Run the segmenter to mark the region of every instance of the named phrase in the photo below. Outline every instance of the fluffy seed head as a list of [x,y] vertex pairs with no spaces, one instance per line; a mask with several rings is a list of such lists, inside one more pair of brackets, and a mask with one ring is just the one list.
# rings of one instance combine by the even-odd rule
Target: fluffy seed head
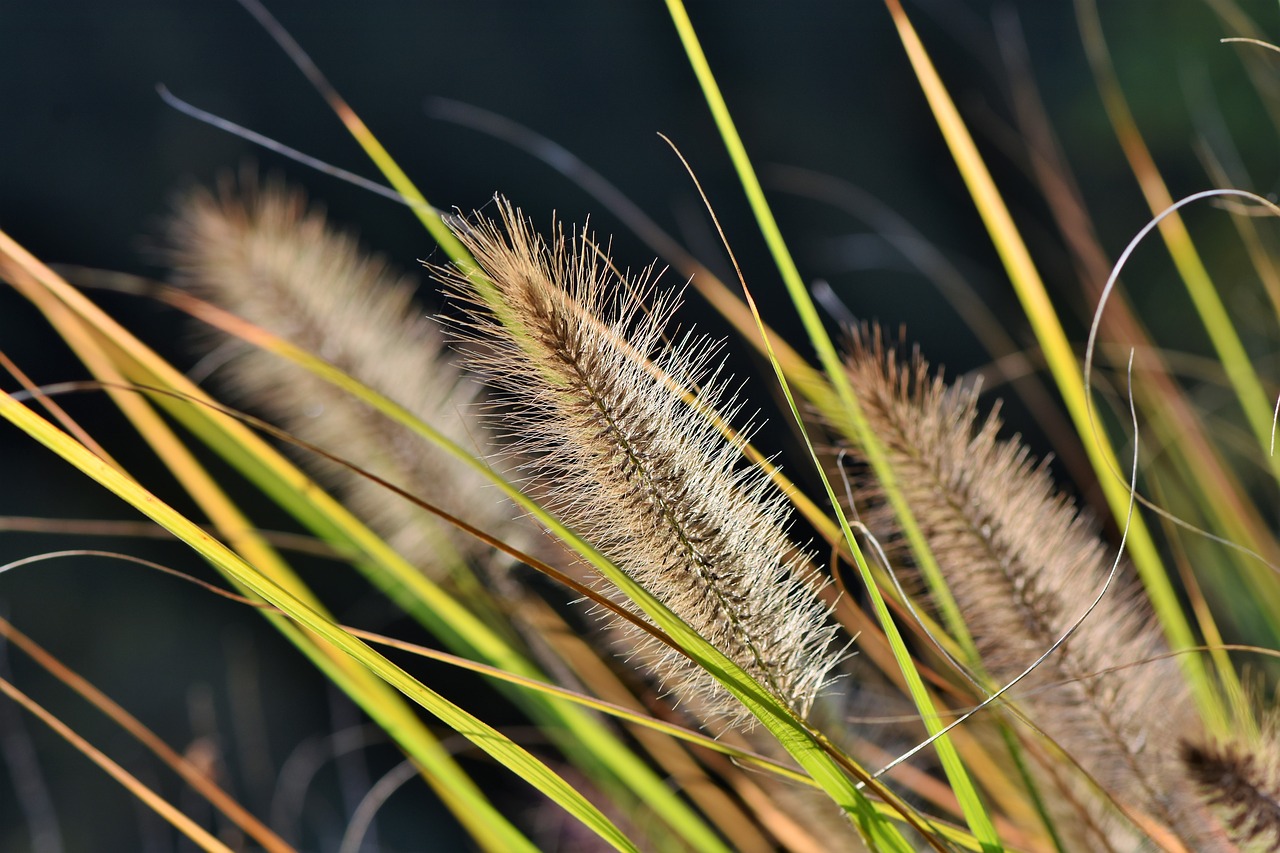
[[[947,386],[918,356],[906,365],[884,346],[880,332],[859,331],[847,362],[848,375],[873,430],[883,442],[897,480],[975,640],[988,673],[1001,683],[1013,678],[1062,636],[1094,599],[1110,572],[1112,560],[1105,546],[1069,500],[1057,493],[1045,466],[1036,464],[1019,442],[998,440],[1000,422],[995,413],[979,425],[975,390]],[[1201,812],[1194,806],[1184,775],[1176,772],[1172,746],[1194,727],[1188,694],[1175,662],[1166,660],[1125,667],[1158,655],[1166,648],[1143,602],[1124,584],[1112,587],[1086,621],[1021,687],[1014,699],[1113,796],[1154,816],[1188,840],[1199,837]],[[871,524],[893,537],[892,515],[882,503]]]
[[1254,726],[1236,726],[1228,736],[1221,738],[1201,737],[1183,742],[1180,755],[1181,761],[1195,783],[1200,796],[1220,821],[1231,843],[1241,850],[1260,853],[1280,848],[1280,721],[1273,713],[1264,718],[1261,729]]
[[[722,410],[723,384],[712,365],[717,346],[688,334],[669,346],[664,337],[677,297],[656,294],[650,274],[631,279],[615,273],[588,238],[567,239],[561,230],[548,246],[519,212],[500,200],[500,221],[455,222],[455,231],[477,261],[478,270],[436,270],[449,289],[470,305],[469,319],[461,325],[476,368],[506,393],[506,428],[517,441],[523,463],[549,509],[799,714],[806,713],[839,655],[830,648],[835,629],[815,594],[811,565],[787,537],[785,501],[759,469],[742,464],[740,444],[727,441],[675,388],[700,388],[699,404]],[[653,672],[705,719],[726,716],[731,724],[750,723],[750,715],[708,675],[665,647],[635,639]]]
[[[272,184],[261,188],[249,177],[237,188],[232,181],[221,182],[217,194],[198,189],[180,200],[167,232],[176,283],[325,359],[466,446],[485,441],[484,432],[467,413],[476,388],[442,357],[443,337],[413,300],[417,282],[362,251],[353,237],[331,228],[321,210],[309,208],[303,195]],[[272,354],[246,346],[217,375],[236,396],[292,432],[426,498],[489,532],[509,531],[510,510],[470,470],[340,390]],[[436,573],[448,568],[445,552],[481,558],[479,544],[369,481],[308,455],[306,459],[342,492],[348,504],[410,561]]]

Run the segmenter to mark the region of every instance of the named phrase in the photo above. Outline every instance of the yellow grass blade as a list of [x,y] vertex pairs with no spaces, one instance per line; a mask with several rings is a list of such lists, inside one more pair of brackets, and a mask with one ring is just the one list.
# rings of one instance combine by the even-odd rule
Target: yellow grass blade
[[204,850],[213,853],[232,853],[231,849],[217,839],[119,765],[78,735],[75,731],[6,680],[0,678],[0,691],[38,718],[111,776],[131,793]]
[[162,740],[136,718],[4,619],[0,617],[0,636],[29,656],[42,667],[78,693],[121,726],[151,751],[241,830],[270,853],[286,853],[293,848],[243,807],[207,775]]
[[[266,543],[142,396],[128,389],[132,377],[189,387],[200,400],[208,398],[180,374],[0,231],[0,274],[38,307],[95,374],[106,379],[113,398],[217,526],[256,565],[316,613],[324,613],[303,583]],[[360,706],[399,740],[424,769],[424,778],[484,847],[497,850],[529,844],[512,824],[493,807],[407,705],[381,681],[330,646],[285,620],[270,616],[275,625]],[[322,493],[298,473],[295,495],[310,495],[313,500]],[[249,439],[253,436],[233,420],[223,419],[223,423],[240,429]],[[274,453],[259,441],[264,457]]]
[[638,850],[619,830],[575,789],[535,757],[486,724],[429,689],[268,578],[159,499],[90,453],[87,449],[9,395],[0,395],[0,415],[175,535],[238,584],[285,613],[299,625],[325,640],[417,703],[570,812],[615,849],[629,851]]
[[[955,631],[963,632],[963,622],[941,579],[939,571],[887,464],[878,440],[871,431],[849,385],[845,371],[781,234],[681,0],[667,0],[668,9],[765,239],[840,404],[839,409],[852,423],[854,436],[872,464],[926,575],[939,578],[931,587],[943,612],[953,614],[948,623]],[[829,500],[839,520],[844,538],[851,550],[881,626],[892,648],[911,695],[931,736],[939,735],[943,728],[933,702],[918,673],[826,477],[822,476]],[[1003,849],[987,810],[951,740],[942,734],[933,743],[972,830],[985,849]],[[767,340],[770,360],[795,418],[803,422],[778,359]],[[745,294],[759,334],[763,334],[763,323],[749,293]],[[821,466],[810,442],[808,449],[821,474]]]
[[[1122,525],[1128,515],[1129,488],[1113,473],[1121,470],[1108,440],[1100,431],[1095,431],[1079,365],[1034,263],[961,117],[898,0],[885,0],[924,93],[1045,355],[1051,373],[1092,462],[1111,510]],[[1134,514],[1127,534],[1131,556],[1172,649],[1194,647],[1195,639],[1143,517]],[[1226,719],[1203,662],[1198,656],[1189,655],[1179,658],[1206,719]]]

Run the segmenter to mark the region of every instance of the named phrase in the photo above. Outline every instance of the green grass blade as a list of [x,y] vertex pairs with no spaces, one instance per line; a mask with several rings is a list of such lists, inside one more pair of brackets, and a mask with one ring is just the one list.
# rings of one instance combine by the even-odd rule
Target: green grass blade
[[[450,647],[485,660],[512,673],[535,679],[543,675],[497,632],[437,584],[397,554],[338,503],[319,490],[298,488],[295,480],[303,475],[250,434],[251,446],[221,432],[216,411],[167,396],[159,400],[180,421],[318,535],[339,546],[368,556],[356,565],[389,596]],[[688,843],[706,851],[726,850],[722,840],[672,788],[597,719],[577,709],[534,699],[522,703],[531,716],[547,726],[552,738],[587,767],[595,766],[626,791],[629,796],[658,814]],[[484,463],[403,408],[314,355],[266,331],[238,321],[235,329],[244,339],[306,369],[492,478],[494,474]],[[198,316],[216,322],[217,311],[206,306]]]
[[[407,562],[338,503],[244,425],[221,413],[204,392],[4,235],[0,233],[0,247],[16,266],[9,276],[28,285],[19,288],[48,313],[63,304],[110,345],[116,365],[128,382],[172,390],[174,395],[155,395],[163,408],[303,524],[344,552],[366,555],[356,563],[366,577],[453,648],[515,672],[537,678],[539,672],[501,636]],[[547,725],[560,745],[583,763],[584,769],[603,768],[602,787],[611,787],[622,801],[633,801],[653,810],[688,843],[706,851],[724,850],[722,840],[690,805],[600,721],[574,708],[534,703],[525,710]],[[333,679],[344,686],[362,708],[388,729],[417,740],[421,751],[434,750],[438,761],[451,761],[408,711],[390,708],[401,701],[377,679],[346,674],[285,620],[275,619],[277,626]],[[227,512],[226,528],[245,542],[256,564],[272,567],[273,575],[300,596],[306,590],[270,550],[247,534],[252,528],[225,501],[208,505],[211,518]],[[362,386],[325,363],[293,347],[294,360],[327,376],[363,399]],[[493,836],[492,826],[502,826],[502,818],[466,806],[460,817],[483,835]],[[375,395],[375,405],[426,431],[409,413]],[[438,789],[445,799],[464,787],[464,776]],[[77,322],[60,322],[59,327],[70,339],[80,335]],[[127,408],[142,402],[132,391],[116,397]],[[488,849],[507,849],[511,841],[500,838]]]
[[[1168,251],[1215,349],[1216,353],[1274,476],[1280,479],[1280,458],[1270,452],[1272,420],[1272,406],[1249,356],[1180,215],[1173,213],[1162,217],[1159,229]],[[1095,3],[1081,0],[1076,5],[1087,51],[1110,120],[1153,216],[1160,216],[1174,206],[1174,201],[1137,126],[1109,59]]]
[[[886,0],[909,58],[936,119],[1042,349],[1051,372],[1092,463],[1114,517],[1123,525],[1128,515],[1129,494],[1127,485],[1114,474],[1121,469],[1106,436],[1094,430],[1080,367],[1047,292],[1016,227],[972,139],[923,46],[897,0]],[[1191,649],[1197,643],[1144,519],[1134,513],[1128,531],[1128,549],[1172,649]],[[1226,719],[1201,656],[1191,654],[1178,656],[1205,719]]]
[[[840,359],[785,243],[681,0],[667,0],[667,6],[772,255],[830,382],[884,488],[927,576],[949,625],[960,636],[967,637],[956,603],[951,599],[932,556],[885,460],[878,441],[870,430],[849,385]],[[850,528],[840,512],[835,492],[823,477],[828,496],[840,519],[845,539],[854,555],[862,578],[912,696],[931,736],[941,730],[942,724]],[[942,736],[934,744],[970,827],[985,849],[1003,849],[988,813],[951,740]],[[796,418],[800,415],[777,361],[770,356]]]
[[[9,395],[0,395],[0,415],[186,543],[238,584],[285,613],[291,620],[328,642],[397,689],[557,803],[617,850],[638,850],[598,809],[543,763],[497,731],[428,688],[256,570],[193,523]],[[509,839],[519,849],[534,849],[517,834]]]

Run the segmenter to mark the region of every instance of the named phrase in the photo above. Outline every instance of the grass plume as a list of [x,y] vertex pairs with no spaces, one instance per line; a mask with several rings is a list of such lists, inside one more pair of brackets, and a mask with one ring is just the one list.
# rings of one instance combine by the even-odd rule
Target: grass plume
[[[885,343],[879,330],[857,332],[847,361],[849,378],[877,435],[885,442],[890,462],[975,640],[986,672],[1000,684],[1013,678],[1068,631],[1106,581],[1113,561],[1102,541],[1068,498],[1056,491],[1045,464],[1037,464],[1020,442],[1000,440],[998,412],[979,421],[976,389],[947,385],[917,354],[907,362]],[[1015,701],[1114,798],[1147,813],[1191,843],[1201,841],[1205,826],[1185,776],[1175,770],[1173,744],[1194,729],[1191,700],[1176,664],[1169,659],[1128,668],[1167,649],[1142,599],[1129,587],[1110,590],[1076,632],[1022,684]],[[872,510],[872,528],[893,530],[887,510]]]
[[[450,291],[471,305],[468,320],[460,325],[475,368],[503,391],[509,406],[504,424],[549,508],[703,636],[799,714],[805,715],[840,654],[831,649],[835,631],[815,593],[811,564],[786,535],[786,504],[759,469],[741,464],[741,446],[725,441],[707,421],[645,367],[646,356],[682,388],[701,388],[701,404],[721,411],[725,402],[724,381],[713,367],[718,345],[688,334],[669,347],[663,340],[678,297],[657,293],[649,273],[629,282],[612,270],[586,237],[567,239],[560,229],[548,245],[515,208],[500,201],[501,223],[454,221],[455,232],[480,265],[478,270],[437,269]],[[719,684],[671,650],[637,640],[653,672],[704,718],[726,718],[731,726],[750,718]]]
[[1280,722],[1274,712],[1263,715],[1261,725],[1236,725],[1229,735],[1220,738],[1200,737],[1182,742],[1179,757],[1196,785],[1199,795],[1225,828],[1230,842],[1243,851],[1275,850],[1280,844]]
[[[251,175],[239,181],[223,180],[215,193],[198,188],[181,199],[168,229],[175,282],[322,357],[464,445],[488,444],[483,428],[467,415],[478,388],[443,355],[443,335],[415,301],[416,280],[361,250],[356,239],[329,226],[322,210],[309,206],[303,194],[272,183],[261,186]],[[246,346],[217,377],[238,397],[308,442],[335,450],[368,471],[402,485],[485,530],[512,533],[509,508],[467,468],[324,381],[267,352]],[[367,479],[308,457],[342,492],[348,504],[409,560],[439,577],[451,562],[449,555],[480,557],[479,543],[446,527]]]
[[[1230,207],[1254,271],[1228,265],[1217,294],[1174,211],[1211,194],[1243,198],[1254,184],[1218,130],[1244,127],[1239,88],[1197,118],[1218,189],[1171,203],[1148,147],[1127,107],[1089,0],[1078,0],[1083,38],[1123,151],[1154,214],[1113,265],[1097,247],[1085,202],[1099,175],[1118,188],[1103,152],[1076,188],[1055,137],[1053,110],[1037,118],[1036,61],[1008,62],[1018,139],[999,104],[983,118],[990,146],[973,137],[899,0],[886,0],[885,37],[895,30],[1000,261],[1059,395],[1035,405],[1060,461],[1072,452],[1094,464],[1053,471],[1104,497],[1141,585],[1028,451],[979,405],[977,388],[947,383],[920,358],[865,329],[842,357],[806,286],[818,270],[783,241],[790,222],[805,221],[805,243],[843,225],[772,209],[752,167],[754,143],[736,129],[743,81],[722,73],[723,50],[705,53],[682,0],[665,0],[678,37],[807,337],[785,342],[773,287],[743,263],[742,291],[726,287],[579,159],[501,118],[479,122],[560,171],[653,243],[768,360],[791,412],[832,428],[855,447],[855,506],[881,565],[869,566],[849,527],[776,471],[724,423],[751,421],[723,373],[719,344],[679,329],[679,288],[618,272],[587,232],[557,225],[543,236],[505,200],[471,217],[439,217],[389,154],[259,0],[242,1],[329,104],[390,184],[439,242],[437,276],[459,301],[455,348],[413,303],[417,282],[368,257],[300,196],[253,178],[185,196],[167,234],[177,282],[249,321],[241,324],[190,299],[171,300],[226,331],[195,370],[292,434],[492,534],[487,547],[335,465],[305,457],[345,505],[239,422],[222,418],[192,382],[0,232],[0,272],[53,326],[99,384],[49,381],[0,357],[24,393],[0,396],[0,415],[187,543],[240,589],[277,605],[268,616],[415,761],[440,801],[482,849],[771,850],[1008,850],[1280,849],[1278,726],[1241,685],[1237,665],[1280,644],[1280,565],[1270,512],[1278,466],[1263,457],[1265,358],[1249,277],[1275,285],[1269,228],[1242,204]],[[1038,205],[1012,216],[981,153],[1002,150],[1034,174],[1091,301],[1111,289],[1140,246],[1159,227],[1190,290],[1195,323],[1165,338],[1170,304],[1137,318],[1148,292],[1114,293],[1087,346],[1105,372],[1113,349],[1136,347],[1158,370],[1134,361],[1132,411],[1143,424],[1142,498],[1123,488],[1105,430],[1096,433],[1070,329],[1061,259],[1036,226]],[[335,589],[368,582],[455,656],[401,670],[338,623],[351,598],[319,593],[252,529],[263,496],[352,564]],[[143,468],[125,477],[88,434],[42,396],[101,387],[175,476],[148,492]],[[618,604],[578,585],[576,590],[626,617],[595,633],[500,555],[524,553],[549,578],[563,560]],[[859,583],[842,596],[788,529],[795,511],[830,545],[832,570]],[[1239,39],[1217,51],[1275,57],[1232,0],[1208,3]],[[468,776],[478,749],[531,786],[528,795],[489,800],[489,772]],[[855,258],[860,291],[895,273],[860,235]],[[319,162],[166,94],[166,103],[310,164]],[[964,40],[984,61],[1015,39],[1009,14],[991,44],[967,26]],[[201,529],[167,502],[176,481],[212,524]],[[448,677],[443,660],[496,677],[494,692]],[[243,513],[216,480],[225,471],[254,488]],[[1134,287],[1158,287],[1157,265],[1124,273]],[[1162,516],[1165,538],[1152,540],[1137,501]],[[837,637],[858,636],[858,667],[844,665]],[[85,280],[138,293],[136,281],[90,272]],[[60,417],[65,433],[21,403],[29,398]],[[1265,661],[1259,693],[1273,694],[1278,670]],[[651,681],[662,684],[687,715],[655,699]],[[611,658],[621,651],[652,679],[635,676]],[[1220,384],[1203,368],[1211,350],[1223,364]],[[708,180],[705,198],[727,207],[723,186]],[[817,700],[839,666],[844,690]],[[910,324],[931,324],[911,295]],[[679,730],[695,719],[714,739]],[[204,451],[230,465],[203,470]],[[480,460],[509,460],[509,477]],[[1223,308],[1250,312],[1233,327]],[[973,328],[989,345],[1004,332]],[[492,417],[467,418],[485,399]],[[671,73],[680,95],[694,80]],[[690,171],[715,172],[701,154]],[[730,223],[725,244],[747,236]]]

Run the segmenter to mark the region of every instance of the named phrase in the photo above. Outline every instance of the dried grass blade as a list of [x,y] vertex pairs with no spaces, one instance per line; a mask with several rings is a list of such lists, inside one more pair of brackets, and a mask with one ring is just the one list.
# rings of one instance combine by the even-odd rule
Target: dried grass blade
[[184,814],[103,753],[95,748],[59,719],[6,680],[0,679],[0,691],[38,718],[116,780],[140,801],[152,809],[202,849],[211,853],[232,853],[231,849],[219,841]]
[[21,650],[47,671],[74,690],[141,742],[232,822],[270,853],[285,853],[294,849],[242,806],[208,776],[162,740],[135,717],[8,622],[0,617],[0,636]]
[[[1122,524],[1128,513],[1129,490],[1112,473],[1121,469],[1107,439],[1099,435],[1096,441],[1089,440],[1094,431],[1078,363],[1043,284],[1016,227],[960,115],[898,0],[885,0],[928,102],[1001,258],[1048,362],[1053,376],[1091,460],[1114,516]],[[1129,550],[1172,649],[1190,649],[1196,642],[1149,531],[1141,516],[1134,516],[1129,532]],[[1223,714],[1206,667],[1196,655],[1181,658],[1199,705],[1211,717],[1222,718]]]
[[[882,476],[887,492],[894,494],[893,476],[851,390],[841,368],[839,358],[787,248],[687,14],[680,0],[668,0],[668,9],[749,200],[755,216],[792,299],[840,403],[840,409],[853,424],[856,438]],[[930,734],[943,730],[932,700],[923,685],[868,566],[839,507],[839,501],[824,474],[823,479],[828,497],[839,518],[845,540],[853,554],[881,626],[893,647],[894,655]],[[972,831],[986,849],[1003,849],[984,804],[950,740],[944,736],[934,743]],[[894,499],[908,537],[912,537],[923,566],[931,564],[939,582],[934,590],[945,614],[958,617],[927,546],[915,528],[909,507],[904,502]],[[773,349],[768,353],[797,423],[804,423]],[[748,293],[747,298],[759,333],[763,335],[763,322]],[[962,619],[948,619],[952,632],[964,637]],[[823,469],[810,444],[809,451],[821,475]]]
[[[491,727],[429,689],[269,579],[153,495],[95,457],[78,443],[10,396],[0,394],[0,415],[185,542],[234,581],[285,613],[300,626],[324,639],[375,675],[413,700],[575,816],[616,850],[634,851],[638,849],[597,808],[543,763]],[[514,829],[505,833],[505,843],[517,849],[533,849]],[[495,812],[485,819],[500,821],[490,828],[489,842],[495,842],[507,821]],[[486,800],[472,800],[472,808],[486,809]]]

